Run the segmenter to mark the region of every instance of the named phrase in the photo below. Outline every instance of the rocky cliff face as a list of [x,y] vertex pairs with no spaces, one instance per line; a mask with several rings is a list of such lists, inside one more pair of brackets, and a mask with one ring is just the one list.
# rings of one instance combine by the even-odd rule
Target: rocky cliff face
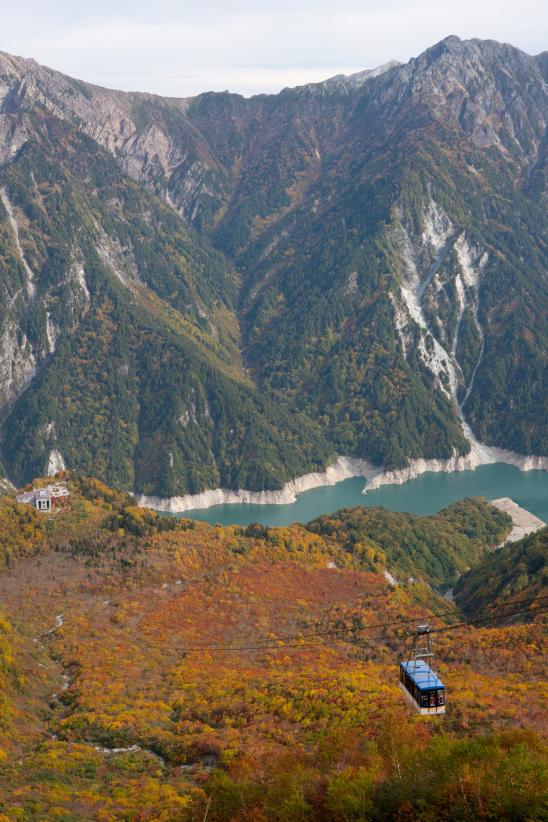
[[[3,461],[18,480],[43,471],[55,450],[68,463],[145,492],[168,496],[214,487],[263,489],[279,486],[296,474],[319,469],[336,453],[346,453],[397,469],[413,458],[448,459],[467,452],[477,439],[525,453],[547,453],[543,410],[546,387],[546,123],[548,107],[545,54],[533,59],[508,45],[450,37],[408,63],[247,100],[232,94],[205,94],[188,101],[114,92],[68,78],[32,61],[0,54],[0,275],[4,286],[0,317],[0,404],[3,416]],[[78,429],[86,427],[86,448],[79,448]]]

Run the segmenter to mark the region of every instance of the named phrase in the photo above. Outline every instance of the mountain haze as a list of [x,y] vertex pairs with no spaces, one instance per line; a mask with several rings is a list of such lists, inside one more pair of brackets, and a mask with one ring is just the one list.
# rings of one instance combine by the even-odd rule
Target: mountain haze
[[209,488],[277,488],[296,475],[321,469],[338,454],[350,454],[393,469],[420,457],[448,459],[482,443],[524,454],[546,455],[547,250],[546,183],[548,88],[548,55],[532,57],[506,44],[449,37],[408,63],[247,99],[230,93],[207,93],[185,100],[106,90],[65,76],[32,61],[0,53],[0,394],[4,472],[18,484],[64,464],[122,487],[165,497]]

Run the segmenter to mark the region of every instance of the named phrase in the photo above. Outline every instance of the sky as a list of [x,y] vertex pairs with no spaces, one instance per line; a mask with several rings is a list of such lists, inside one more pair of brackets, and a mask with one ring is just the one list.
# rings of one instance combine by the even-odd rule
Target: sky
[[66,74],[111,88],[145,91],[184,98],[207,90],[238,92],[245,95],[276,92],[285,87],[318,81],[340,73],[349,73],[374,67],[392,59],[405,61],[452,33],[462,38],[479,37],[509,42],[534,55],[548,48],[548,3],[544,0],[393,0],[221,0],[69,0],[0,0],[0,50],[35,59]]

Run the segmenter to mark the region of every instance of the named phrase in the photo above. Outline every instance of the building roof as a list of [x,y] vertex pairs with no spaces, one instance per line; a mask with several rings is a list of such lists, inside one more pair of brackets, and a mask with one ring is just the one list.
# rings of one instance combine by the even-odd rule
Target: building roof
[[401,667],[405,670],[419,688],[419,690],[425,690],[435,688],[443,688],[444,686],[442,682],[437,675],[424,660],[409,660],[411,661],[401,663]]
[[49,484],[45,489],[51,496],[58,497],[65,496],[69,496],[69,492],[66,484],[63,483]]
[[25,492],[22,494],[16,496],[16,501],[23,503],[29,503],[34,501],[36,497],[36,493],[33,489],[33,491]]

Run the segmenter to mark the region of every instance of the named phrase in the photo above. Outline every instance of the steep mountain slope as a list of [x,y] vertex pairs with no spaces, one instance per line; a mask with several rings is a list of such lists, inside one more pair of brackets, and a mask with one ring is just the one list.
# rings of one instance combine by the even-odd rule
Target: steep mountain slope
[[[321,178],[307,190],[307,199],[236,256],[240,269],[253,272],[253,287],[246,301],[246,332],[255,367],[269,389],[295,392],[303,405],[327,416],[329,429],[340,449],[354,450],[390,465],[398,465],[411,455],[449,456],[453,447],[465,452],[455,401],[462,403],[480,439],[523,452],[546,453],[545,380],[546,323],[536,306],[546,308],[546,216],[542,207],[522,190],[546,129],[546,90],[535,62],[514,50],[483,44],[462,44],[452,38],[406,66],[365,84],[351,105],[335,147],[325,145]],[[527,77],[537,88],[524,102],[518,90]]]
[[534,604],[540,607],[545,604],[548,579],[547,563],[548,559],[548,528],[545,528],[517,542],[509,543],[488,556],[459,579],[454,591],[457,604],[469,618],[474,618],[488,606],[499,606],[518,600],[527,608]]
[[[0,815],[7,819],[195,820],[199,819],[343,822],[371,819],[449,820],[538,819],[544,817],[546,744],[542,737],[546,692],[541,652],[547,641],[541,613],[515,625],[507,610],[491,616],[488,627],[463,626],[461,613],[427,586],[420,553],[406,558],[414,583],[390,584],[382,573],[383,559],[372,547],[423,534],[422,547],[434,547],[446,581],[452,578],[457,544],[468,562],[476,562],[504,526],[504,515],[481,500],[470,500],[432,517],[407,519],[391,512],[346,511],[305,527],[258,529],[223,528],[160,516],[132,505],[129,497],[91,479],[69,478],[70,506],[51,515],[28,516],[44,523],[46,545],[40,529],[26,535],[26,547],[0,574]],[[412,626],[426,620],[442,630],[457,622],[460,628],[436,633],[437,666],[448,693],[447,715],[428,718],[415,716],[398,689],[397,666]],[[0,499],[0,520],[13,517],[14,501]]]
[[[21,481],[45,469],[50,454],[123,486],[164,496],[216,487],[273,488],[343,452],[395,469],[418,457],[449,459],[472,451],[477,462],[502,457],[481,443],[525,454],[547,455],[546,394],[548,227],[545,206],[547,91],[545,54],[533,59],[508,45],[450,37],[404,66],[389,64],[385,70],[247,99],[231,94],[205,94],[187,101],[108,91],[66,77],[29,61],[0,54],[0,185],[4,210],[0,238],[6,298],[2,322],[3,350],[0,397],[11,413],[4,425],[3,457],[9,474]],[[94,337],[103,354],[88,344],[106,316],[121,328]],[[52,289],[64,281],[63,297],[55,302]],[[159,340],[151,344],[149,323]]]
[[172,210],[125,176],[107,151],[77,130],[39,111],[23,115],[29,138],[2,171],[4,300],[2,354],[2,405],[9,411],[4,428],[4,455],[11,476],[17,481],[63,466],[63,459],[104,476],[121,487],[179,493],[219,484],[267,486],[324,463],[327,453],[318,434],[319,450],[310,459],[302,454],[310,451],[312,431],[259,395],[242,367],[238,344],[238,326],[233,310],[238,278],[225,259],[174,214]]

